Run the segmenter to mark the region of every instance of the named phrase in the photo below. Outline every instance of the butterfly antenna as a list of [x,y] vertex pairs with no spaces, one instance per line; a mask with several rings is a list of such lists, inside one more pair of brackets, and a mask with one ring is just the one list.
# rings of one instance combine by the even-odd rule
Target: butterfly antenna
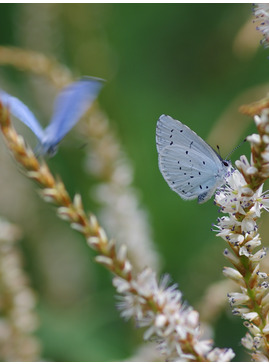
[[243,143],[247,141],[246,137],[241,143],[237,146],[226,156],[225,160],[227,160],[234,152],[236,150],[243,145]]

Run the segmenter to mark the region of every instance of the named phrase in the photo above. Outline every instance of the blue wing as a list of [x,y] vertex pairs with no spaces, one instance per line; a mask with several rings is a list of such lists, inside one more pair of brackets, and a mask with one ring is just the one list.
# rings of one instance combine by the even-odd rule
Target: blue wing
[[42,128],[32,112],[30,110],[25,104],[15,97],[12,96],[2,90],[0,90],[0,101],[4,106],[8,108],[11,114],[22,122],[33,131],[33,132],[39,140],[42,140],[44,133],[43,129]]
[[91,105],[96,98],[103,85],[104,80],[98,78],[88,77],[83,77],[82,79],[71,84],[62,90],[55,101],[54,111],[51,122],[44,131],[44,137],[41,142],[42,146],[44,150],[55,147],[70,130],[79,120]]

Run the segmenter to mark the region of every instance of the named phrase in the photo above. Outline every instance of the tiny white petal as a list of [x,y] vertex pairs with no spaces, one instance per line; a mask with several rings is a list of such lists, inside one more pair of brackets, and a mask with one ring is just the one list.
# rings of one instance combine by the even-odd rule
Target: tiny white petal
[[255,115],[254,118],[254,120],[257,126],[261,123],[261,118],[257,115]]
[[228,278],[230,278],[234,280],[239,281],[243,279],[243,277],[240,272],[237,272],[239,271],[230,267],[224,267],[223,270],[223,274]]
[[214,362],[227,362],[231,361],[234,357],[235,355],[232,349],[224,349],[214,348],[207,356],[208,360]]
[[117,291],[120,293],[122,293],[129,290],[131,286],[129,282],[123,279],[118,277],[114,277],[113,280],[113,284],[115,288],[116,286]]
[[99,227],[98,231],[99,229],[99,233],[100,239],[104,242],[106,242],[108,240],[107,237],[107,236],[104,229],[101,227]]
[[157,316],[155,320],[155,326],[158,327],[162,327],[167,323],[167,319],[165,315],[161,314],[157,315]]
[[262,157],[264,161],[265,162],[269,162],[269,152],[267,149],[261,153]]
[[81,195],[79,194],[75,194],[73,202],[75,207],[81,209],[82,207],[82,202]]
[[124,262],[124,266],[123,271],[124,273],[128,273],[132,271],[133,268],[129,260],[127,260]]
[[207,355],[207,354],[212,348],[212,340],[204,340],[196,343],[194,347],[195,351],[200,355],[203,356]]
[[268,277],[267,273],[263,272],[257,272],[257,274],[260,278],[265,279],[269,278]]
[[268,362],[268,357],[260,352],[258,350],[256,353],[255,351],[252,355],[252,360],[254,360],[256,362]]
[[264,330],[262,330],[265,335],[268,335],[269,333],[269,324],[268,324],[262,329]]
[[252,336],[248,333],[246,333],[245,338],[244,336],[241,340],[242,345],[249,350],[252,350],[253,346],[253,340]]
[[193,327],[197,327],[199,323],[199,313],[197,311],[193,310],[192,310],[188,316],[187,319],[188,324],[189,324]]
[[96,257],[95,258],[96,262],[103,264],[107,266],[111,267],[113,266],[113,262],[112,259],[109,258],[101,255]]
[[98,237],[94,237],[90,236],[92,237],[87,238],[87,243],[90,245],[95,246],[100,244],[100,239]]
[[256,167],[252,166],[248,168],[246,172],[248,173],[246,174],[252,175],[257,173],[258,171],[258,169]]
[[267,135],[263,135],[262,138],[263,142],[267,144],[269,144],[269,136]]
[[85,231],[85,226],[82,225],[78,223],[71,223],[71,228],[73,228],[73,229],[78,231],[82,233]]
[[243,255],[247,257],[251,257],[252,255],[249,250],[248,250],[246,246],[241,246],[243,247],[240,247],[239,251],[239,255],[241,256]]
[[235,243],[239,244],[243,242],[244,240],[244,236],[241,234],[231,234],[229,238],[229,240],[231,243]]
[[146,342],[152,335],[153,335],[155,330],[153,326],[151,326],[148,328],[149,329],[145,331],[143,337]]
[[117,256],[119,260],[119,261],[123,262],[126,258],[127,254],[127,249],[126,245],[122,244],[119,249],[117,255]]
[[242,317],[245,319],[251,321],[258,317],[258,313],[254,312],[248,312],[250,313],[246,313],[244,314],[243,312]]
[[247,137],[247,141],[248,141],[254,144],[260,144],[261,142],[261,138],[259,134],[253,134]]
[[264,258],[266,255],[266,251],[264,247],[263,249],[261,249],[253,255],[251,259],[252,261],[257,262]]
[[246,321],[243,323],[245,327],[247,327],[251,334],[255,336],[260,334],[261,332],[259,328],[260,327],[258,327],[252,323],[248,321]]
[[247,217],[243,219],[242,223],[241,227],[242,225],[242,231],[246,233],[246,232],[250,232],[254,230],[256,226],[256,222],[251,218],[249,217]]
[[234,305],[244,304],[248,302],[249,300],[249,296],[245,294],[236,292],[232,292],[234,293],[230,293],[227,295],[229,299],[229,301],[232,305],[236,304]]

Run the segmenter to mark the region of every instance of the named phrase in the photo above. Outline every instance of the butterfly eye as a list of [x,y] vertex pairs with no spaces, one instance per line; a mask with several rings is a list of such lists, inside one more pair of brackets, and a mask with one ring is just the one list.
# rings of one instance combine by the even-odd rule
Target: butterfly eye
[[222,162],[224,166],[228,167],[229,165],[229,163],[227,161],[223,160]]

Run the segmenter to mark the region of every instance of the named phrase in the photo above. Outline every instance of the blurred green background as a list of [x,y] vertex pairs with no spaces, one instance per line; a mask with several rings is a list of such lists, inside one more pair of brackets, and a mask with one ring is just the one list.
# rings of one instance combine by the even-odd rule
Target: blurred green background
[[[0,4],[0,43],[39,51],[65,64],[77,75],[91,75],[106,78],[107,82],[99,98],[100,106],[107,114],[134,168],[134,185],[139,191],[141,202],[148,211],[156,248],[162,258],[162,273],[168,272],[183,292],[186,300],[195,307],[210,284],[222,279],[222,267],[227,264],[222,254],[226,244],[210,230],[219,213],[212,200],[200,206],[196,201],[184,201],[169,189],[158,169],[155,135],[156,121],[162,113],[168,114],[188,125],[214,147],[218,144],[224,157],[254,128],[249,118],[240,116],[235,106],[240,96],[245,103],[259,98],[259,86],[267,83],[269,65],[268,52],[259,45],[260,36],[252,23],[251,4],[16,4]],[[122,360],[131,356],[142,341],[142,331],[134,329],[134,324],[122,321],[115,306],[115,292],[111,284],[111,275],[93,261],[94,255],[79,235],[69,229],[69,225],[57,219],[53,208],[40,201],[33,184],[21,176],[10,158],[10,167],[25,186],[15,185],[16,192],[22,194],[27,190],[28,201],[24,203],[25,215],[14,202],[8,203],[4,197],[13,185],[1,184],[0,213],[24,228],[24,238],[21,243],[25,258],[25,267],[39,298],[37,310],[40,317],[40,327],[37,333],[43,345],[42,358],[56,361],[105,361]],[[54,173],[61,175],[71,194],[81,192],[87,209],[94,212],[97,207],[89,195],[89,187],[95,183],[83,171],[84,150],[76,147],[80,143],[76,140],[62,145],[58,155],[48,162]],[[240,342],[245,330],[240,319],[232,316],[228,307],[216,321],[216,345],[232,347],[238,354],[236,361],[246,358]],[[32,99],[27,75],[1,65],[0,78],[2,84],[32,107],[40,119],[46,119],[50,112],[39,110],[38,101]],[[249,145],[244,145],[231,156],[232,161],[245,152],[249,157]],[[41,241],[43,234],[50,236],[48,244]],[[31,205],[35,206],[35,218],[31,219]],[[39,101],[44,107],[46,99],[43,94],[44,100]],[[217,132],[220,125],[225,132]],[[1,175],[6,173],[1,167]]]

